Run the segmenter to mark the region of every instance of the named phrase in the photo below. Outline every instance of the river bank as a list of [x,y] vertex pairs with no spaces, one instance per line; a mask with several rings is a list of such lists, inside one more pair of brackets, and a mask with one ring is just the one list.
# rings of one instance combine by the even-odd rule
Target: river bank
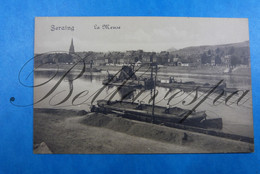
[[[166,74],[171,73],[187,74],[208,75],[225,75],[246,76],[251,76],[251,72],[250,68],[242,66],[234,68],[232,72],[228,74],[224,73],[224,71],[228,68],[224,66],[203,66],[195,67],[175,66],[159,66],[158,72]],[[64,71],[68,71],[73,65],[74,64],[58,64],[60,65],[54,64],[45,64],[39,68],[35,69],[36,71],[51,70],[55,71],[59,67],[60,70]],[[118,71],[123,67],[121,66],[110,65],[106,65],[104,66],[93,66],[93,68],[107,72],[108,71]],[[83,66],[84,65],[80,64],[74,67],[73,70],[82,70]],[[148,70],[147,67],[143,67],[138,70],[138,72],[144,72]],[[89,65],[85,65],[88,70],[87,72],[90,72],[89,67]],[[136,67],[137,70],[140,67]]]
[[38,144],[45,142],[52,153],[56,154],[63,153],[71,154],[88,153],[173,153],[207,153],[230,152],[252,152],[254,148],[253,144],[216,137],[173,128],[136,121],[110,115],[91,113],[87,113],[84,111],[50,109],[49,109],[34,109],[34,144]]

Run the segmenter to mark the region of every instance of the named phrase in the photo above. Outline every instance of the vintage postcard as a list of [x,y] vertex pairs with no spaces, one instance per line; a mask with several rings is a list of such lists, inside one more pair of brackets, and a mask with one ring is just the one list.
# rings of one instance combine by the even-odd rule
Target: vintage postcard
[[251,77],[248,20],[244,18],[211,18],[159,17],[36,17],[35,22],[34,84],[34,113],[33,150],[35,154],[103,154],[178,153],[217,153],[254,152]]

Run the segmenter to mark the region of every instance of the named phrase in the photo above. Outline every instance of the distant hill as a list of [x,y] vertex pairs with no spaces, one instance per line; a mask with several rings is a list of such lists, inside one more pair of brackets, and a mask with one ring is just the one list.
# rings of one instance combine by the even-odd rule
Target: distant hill
[[236,65],[241,64],[248,65],[250,61],[250,56],[249,41],[245,41],[245,42],[234,43],[218,45],[210,45],[196,46],[188,47],[174,51],[174,50],[169,52],[171,57],[177,57],[183,62],[188,63],[192,63],[211,64],[214,60],[213,64],[217,64],[221,65],[230,63],[229,60],[223,60],[229,57],[233,60],[231,60],[231,65]]
[[233,43],[229,44],[217,45],[212,45],[196,46],[188,47],[181,49],[177,50],[173,50],[169,49],[171,54],[175,54],[187,56],[191,55],[195,55],[202,54],[208,50],[215,51],[218,49],[222,51],[226,54],[232,46],[234,49],[241,48],[249,48],[249,41],[244,41],[246,42]]
[[177,51],[177,49],[173,47],[171,48],[170,48],[166,51],[171,52]]

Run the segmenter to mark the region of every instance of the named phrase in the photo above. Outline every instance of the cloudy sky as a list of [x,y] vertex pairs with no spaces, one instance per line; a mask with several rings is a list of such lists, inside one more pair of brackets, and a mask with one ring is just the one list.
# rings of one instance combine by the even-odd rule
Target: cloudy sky
[[[35,53],[42,53],[52,51],[68,51],[72,37],[74,42],[75,51],[99,51],[103,52],[112,51],[120,51],[141,49],[145,51],[163,51],[173,47],[178,49],[190,46],[209,45],[232,43],[241,42],[249,40],[248,24],[248,20],[244,18],[240,19],[234,18],[184,18],[180,17],[176,18],[170,17],[40,17],[35,19]],[[74,26],[74,31],[68,30],[59,30],[51,31],[51,26],[60,27],[65,26],[69,27]],[[111,26],[120,26],[120,29],[102,29],[102,25],[107,24]],[[95,25],[100,27],[100,29],[94,29]]]

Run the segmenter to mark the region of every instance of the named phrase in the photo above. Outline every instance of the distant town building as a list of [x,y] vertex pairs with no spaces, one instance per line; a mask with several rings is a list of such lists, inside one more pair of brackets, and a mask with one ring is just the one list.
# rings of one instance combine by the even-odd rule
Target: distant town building
[[181,63],[181,66],[187,67],[190,66],[189,63]]
[[127,62],[127,61],[124,60],[124,58],[119,58],[119,59],[118,63],[121,64],[123,64]]
[[174,66],[182,66],[182,62],[181,62],[180,58],[175,57],[172,59],[172,63],[170,63]]
[[99,57],[99,59],[98,57],[95,61],[94,59],[94,65],[99,66],[105,65],[106,64],[104,58]]
[[141,61],[137,61],[135,64],[135,66],[141,66],[142,64],[142,62]]
[[69,54],[71,54],[75,53],[73,42],[73,38],[71,41],[71,44],[69,50]]
[[216,65],[215,58],[212,58],[211,61],[211,66],[215,66]]
[[221,56],[221,60],[226,66],[230,66],[231,64],[231,55],[226,55],[222,57]]

